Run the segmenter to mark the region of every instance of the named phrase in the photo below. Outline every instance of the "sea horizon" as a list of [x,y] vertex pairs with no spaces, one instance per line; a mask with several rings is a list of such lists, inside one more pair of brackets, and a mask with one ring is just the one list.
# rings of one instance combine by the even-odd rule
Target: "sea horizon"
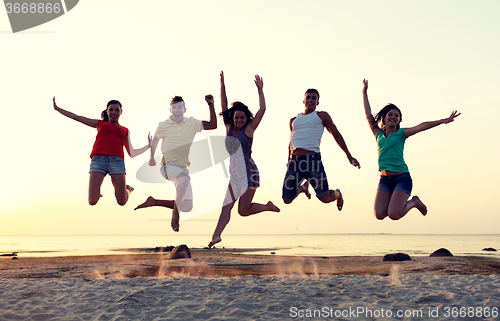
[[[499,251],[483,251],[484,248],[500,249],[500,234],[408,234],[386,233],[335,233],[328,234],[225,234],[221,243],[216,244],[216,249],[238,249],[242,253],[249,254],[309,256],[377,256],[392,253],[405,253],[411,256],[427,256],[439,248],[446,248],[454,255],[473,255],[495,257],[500,258]],[[0,235],[0,255],[17,252],[18,257],[43,257],[91,255],[103,255],[135,253],[139,253],[139,249],[173,246],[184,244],[191,248],[205,248],[211,238],[211,234],[193,234],[157,235],[131,234],[92,234],[60,235]]]

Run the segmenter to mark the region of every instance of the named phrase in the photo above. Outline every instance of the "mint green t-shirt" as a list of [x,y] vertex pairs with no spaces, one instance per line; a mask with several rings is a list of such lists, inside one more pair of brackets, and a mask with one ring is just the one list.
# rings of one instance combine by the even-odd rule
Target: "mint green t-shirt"
[[408,168],[404,160],[403,155],[404,146],[406,139],[404,132],[404,128],[401,128],[387,137],[385,137],[385,130],[379,130],[376,136],[376,140],[378,145],[378,161],[379,171],[386,170],[397,172],[409,172]]

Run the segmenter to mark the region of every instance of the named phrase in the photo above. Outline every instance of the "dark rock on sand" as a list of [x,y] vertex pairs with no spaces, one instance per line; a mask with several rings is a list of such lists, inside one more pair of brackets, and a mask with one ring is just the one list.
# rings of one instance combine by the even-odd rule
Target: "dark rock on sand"
[[488,247],[490,248],[483,248],[482,251],[492,251],[490,252],[498,251],[494,248]]
[[191,252],[189,248],[185,245],[184,244],[176,247],[172,250],[168,258],[169,259],[170,259],[191,258]]
[[20,258],[16,256],[15,256],[11,258],[13,259],[11,260],[17,260]]
[[453,257],[453,254],[448,250],[444,248],[441,248],[430,254],[430,257]]
[[408,254],[402,253],[396,253],[394,254],[387,254],[383,257],[383,261],[404,261],[411,260],[411,258]]

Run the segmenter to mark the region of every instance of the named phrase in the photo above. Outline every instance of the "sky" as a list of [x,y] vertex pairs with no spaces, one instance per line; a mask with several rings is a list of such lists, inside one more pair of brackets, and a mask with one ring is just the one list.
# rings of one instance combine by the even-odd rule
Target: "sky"
[[[130,129],[134,148],[147,144],[147,133],[168,116],[170,98],[180,94],[188,103],[187,115],[208,121],[209,113],[203,95],[214,94],[216,111],[220,112],[219,73],[224,70],[228,100],[245,102],[254,113],[258,110],[258,93],[253,81],[255,73],[263,77],[267,111],[254,136],[253,157],[260,171],[261,183],[253,201],[264,203],[271,200],[282,209],[280,213],[265,212],[251,217],[240,217],[235,209],[225,234],[396,233],[423,234],[496,234],[500,225],[498,189],[500,155],[496,127],[500,116],[498,98],[500,45],[498,41],[500,1],[393,1],[325,1],[176,1],[84,0],[62,17],[17,34],[11,31],[7,13],[0,12],[1,73],[0,82],[2,169],[0,208],[0,235],[146,234],[172,235],[169,210],[163,208],[133,209],[150,195],[165,199],[175,198],[170,184],[161,180],[158,167],[151,169],[161,183],[140,181],[135,174],[148,159],[148,153],[132,159],[126,155],[127,183],[136,188],[125,207],[117,205],[109,175],[102,184],[103,197],[93,208],[87,202],[89,157],[96,130],[62,116],[51,107],[54,95],[60,107],[90,118],[98,118],[109,100],[118,99],[124,105],[120,123]],[[369,79],[369,97],[374,113],[391,101],[403,111],[402,128],[446,117],[455,109],[463,114],[453,122],[415,135],[406,141],[405,158],[414,181],[413,195],[418,195],[429,208],[425,218],[415,208],[399,221],[376,220],[372,209],[379,177],[376,142],[365,120],[361,91],[364,78]],[[310,87],[320,90],[319,110],[327,111],[343,136],[352,155],[362,163],[359,170],[349,164],[346,157],[328,132],[324,132],[321,149],[330,187],[341,189],[345,199],[344,209],[301,196],[288,206],[281,201],[281,188],[286,169],[290,119],[303,111],[303,93]],[[228,181],[219,163],[207,169],[192,174],[195,208],[191,214],[181,214],[180,234],[213,234]],[[195,141],[226,135],[220,117],[217,130],[200,132]]]

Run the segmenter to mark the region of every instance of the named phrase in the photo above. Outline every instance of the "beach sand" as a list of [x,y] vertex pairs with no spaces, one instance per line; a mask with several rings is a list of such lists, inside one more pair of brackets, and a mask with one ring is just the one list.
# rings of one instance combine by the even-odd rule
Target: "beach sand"
[[444,258],[412,257],[412,261],[396,262],[384,262],[381,257],[307,257],[239,254],[230,250],[194,250],[191,259],[167,260],[167,254],[128,254],[97,256],[26,258],[13,259],[9,257],[0,257],[0,320],[271,320],[278,319],[319,320],[323,319],[348,320],[500,320],[500,260],[484,257],[448,257]]

